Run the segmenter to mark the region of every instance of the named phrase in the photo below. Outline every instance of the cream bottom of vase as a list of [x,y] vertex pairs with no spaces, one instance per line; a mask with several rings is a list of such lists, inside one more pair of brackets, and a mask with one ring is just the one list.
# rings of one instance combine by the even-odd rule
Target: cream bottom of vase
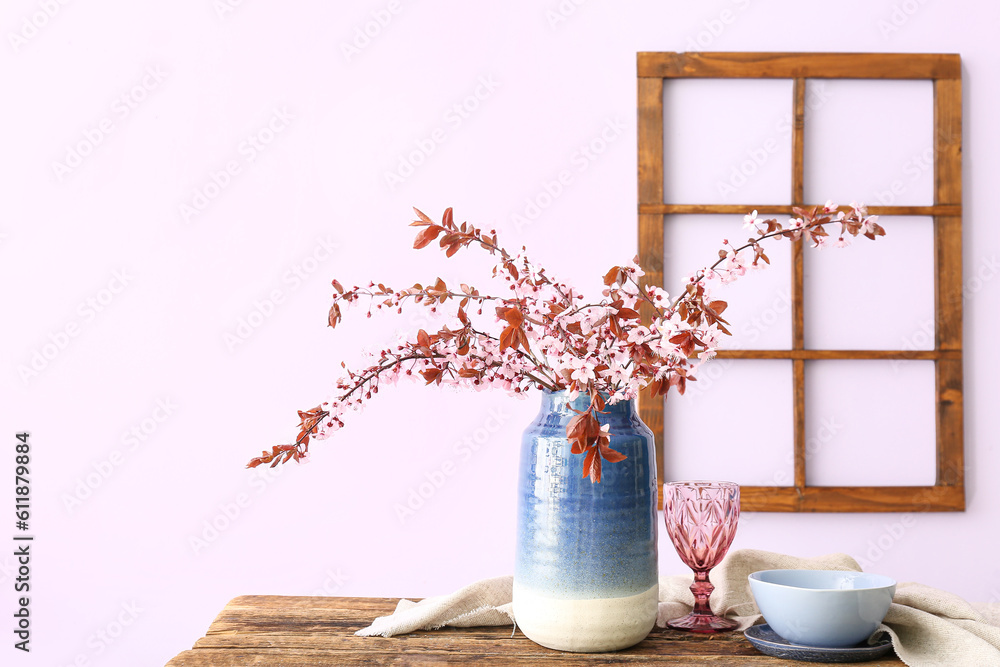
[[513,591],[513,610],[517,626],[529,639],[547,648],[576,652],[600,652],[621,650],[637,644],[647,636],[655,624],[658,602],[658,585],[654,585],[645,592],[627,597],[588,599],[564,599],[551,597],[541,592],[514,583]]

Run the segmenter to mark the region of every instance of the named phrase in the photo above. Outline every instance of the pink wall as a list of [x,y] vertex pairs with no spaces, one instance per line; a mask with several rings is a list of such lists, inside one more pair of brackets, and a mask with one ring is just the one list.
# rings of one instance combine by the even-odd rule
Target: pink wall
[[[998,228],[987,214],[1000,154],[993,118],[1000,99],[996,34],[1000,8],[986,2],[861,1],[571,2],[350,2],[59,2],[12,0],[3,6],[0,86],[5,92],[0,210],[0,281],[3,285],[6,373],[0,386],[0,432],[32,431],[33,531],[37,536],[32,586],[33,656],[40,664],[159,665],[198,638],[228,599],[243,593],[427,596],[511,570],[516,442],[537,405],[496,394],[456,395],[405,387],[385,393],[333,440],[315,448],[314,463],[261,476],[241,468],[250,455],[293,436],[297,409],[311,407],[327,394],[340,359],[358,359],[357,348],[419,322],[382,320],[377,328],[354,317],[335,333],[324,326],[332,276],[346,283],[378,278],[390,284],[483,274],[473,258],[410,251],[409,205],[437,214],[447,206],[480,225],[497,227],[510,245],[526,244],[553,272],[592,289],[606,268],[635,254],[635,52],[704,50],[959,52],[965,61],[965,204],[967,513],[925,515],[746,515],[736,545],[811,555],[840,550],[867,560],[874,571],[943,587],[977,600],[1000,599],[997,526],[997,356],[995,341]],[[0,605],[9,620],[13,559],[0,555]],[[537,214],[528,207],[564,169],[570,182]],[[427,479],[440,482],[412,515],[398,512]],[[662,573],[685,570],[668,546],[661,553]],[[771,438],[748,434],[744,445],[773,455]],[[905,441],[880,454],[882,465],[908,457]],[[920,242],[899,234],[895,252],[916,251]],[[859,184],[830,182],[849,198]],[[38,352],[38,375],[22,373]],[[75,146],[85,154],[59,169]],[[346,48],[365,29],[375,35]]]

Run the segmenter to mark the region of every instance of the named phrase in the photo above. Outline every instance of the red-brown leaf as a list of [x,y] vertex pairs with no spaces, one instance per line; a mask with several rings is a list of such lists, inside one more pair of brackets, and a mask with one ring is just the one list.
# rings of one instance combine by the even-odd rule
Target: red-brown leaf
[[255,457],[249,461],[246,467],[249,468],[254,468],[264,463],[270,462],[272,458],[265,449],[260,457]]
[[567,425],[567,435],[569,439],[582,438],[585,440],[587,428],[583,413],[572,418]]
[[443,230],[440,226],[432,225],[418,233],[413,245],[413,249],[422,249],[431,243]]
[[599,455],[596,448],[592,448],[587,451],[583,464],[583,472],[582,477],[592,476],[591,472],[594,460],[599,460]]
[[612,449],[609,446],[602,437],[599,447],[599,450],[603,458],[612,463],[616,463],[624,460],[627,458],[624,454]]
[[504,329],[500,336],[500,351],[503,352],[508,348],[514,346],[514,333],[519,329],[512,325]]
[[593,484],[600,483],[602,470],[601,458],[596,447],[589,450],[584,462],[584,476],[589,476]]
[[421,347],[425,347],[429,348],[431,344],[430,338],[426,331],[422,329],[418,330],[417,339],[418,343]]
[[411,222],[411,226],[423,226],[433,224],[433,222],[431,218],[418,209],[414,207],[413,209],[414,211],[420,219],[412,223]]
[[340,322],[342,318],[341,311],[339,305],[335,304],[331,307],[328,317],[328,325],[333,328]]
[[677,345],[685,356],[690,356],[694,350],[694,335],[689,331],[685,331],[675,335],[669,339],[670,343]]
[[511,326],[519,327],[524,321],[523,315],[518,308],[509,308],[504,313],[503,317]]
[[519,347],[523,349],[527,349],[528,343],[525,332],[520,328],[516,328],[513,334],[512,345],[515,349]]
[[625,334],[618,323],[616,318],[610,318],[609,323],[609,328],[612,334],[618,338],[622,339],[626,338]]

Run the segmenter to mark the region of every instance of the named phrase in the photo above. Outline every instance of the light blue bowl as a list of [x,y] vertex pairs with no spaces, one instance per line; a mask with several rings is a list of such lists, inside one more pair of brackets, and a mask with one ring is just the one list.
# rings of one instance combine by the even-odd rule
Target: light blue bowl
[[887,614],[897,583],[887,576],[856,572],[816,570],[766,570],[749,575],[751,590],[758,607],[771,628],[786,640],[800,645],[818,647],[846,647],[860,644],[872,634]]

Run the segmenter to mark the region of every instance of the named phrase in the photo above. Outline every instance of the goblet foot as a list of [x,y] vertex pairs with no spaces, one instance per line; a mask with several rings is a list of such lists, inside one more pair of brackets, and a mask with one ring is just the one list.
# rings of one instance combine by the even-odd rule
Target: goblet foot
[[667,626],[674,629],[692,632],[709,634],[725,632],[735,630],[739,625],[737,621],[713,615],[700,614],[693,612],[685,616],[667,622]]

